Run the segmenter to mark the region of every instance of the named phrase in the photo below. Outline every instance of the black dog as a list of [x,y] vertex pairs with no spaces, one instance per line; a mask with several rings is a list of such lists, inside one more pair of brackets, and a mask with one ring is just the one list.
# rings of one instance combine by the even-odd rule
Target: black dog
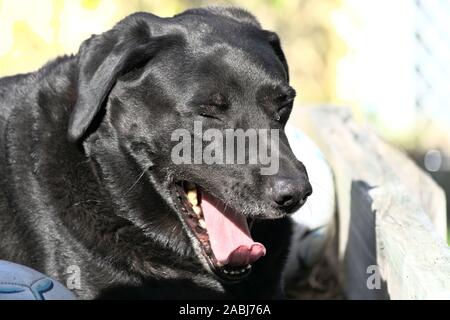
[[[295,93],[288,85],[288,67],[276,34],[262,29],[252,14],[237,8],[208,8],[189,10],[172,18],[162,18],[146,13],[137,13],[126,18],[106,33],[92,37],[83,43],[77,55],[59,58],[33,73],[0,79],[0,259],[14,261],[34,268],[66,283],[68,266],[80,267],[81,286],[76,292],[80,298],[282,298],[281,276],[290,238],[290,219],[286,216],[300,207],[311,192],[305,168],[292,154],[283,130],[291,110]],[[202,122],[204,128],[280,129],[279,170],[276,175],[261,175],[259,164],[174,164],[171,153],[176,143],[170,134],[181,127],[192,132],[194,120]]]

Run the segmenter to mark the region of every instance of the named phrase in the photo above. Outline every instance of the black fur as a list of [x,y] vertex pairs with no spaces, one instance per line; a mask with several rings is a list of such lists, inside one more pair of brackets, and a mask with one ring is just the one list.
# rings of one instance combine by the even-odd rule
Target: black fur
[[[274,207],[265,195],[272,182],[279,177],[293,177],[304,184],[307,178],[303,165],[294,158],[283,132],[280,138],[280,173],[275,176],[260,176],[257,166],[238,166],[173,165],[169,158],[174,143],[169,138],[175,128],[192,128],[192,120],[203,120],[204,127],[229,128],[283,128],[288,116],[275,122],[278,97],[289,93],[287,64],[276,34],[262,29],[254,17],[240,8],[209,8],[190,10],[171,18],[162,18],[146,13],[137,13],[126,18],[106,33],[94,36],[83,43],[77,55],[55,59],[37,72],[0,79],[0,258],[30,266],[66,283],[68,266],[77,265],[81,268],[81,289],[75,292],[82,298],[273,298],[282,296],[281,274],[290,239],[290,218],[256,220],[252,237],[266,246],[268,254],[256,262],[250,277],[238,284],[223,284],[204,267],[194,250],[195,246],[174,205],[170,190],[174,179],[185,179],[202,185],[226,203],[250,216],[268,218],[288,213]],[[226,102],[226,108],[208,107],[215,104],[218,92]]]

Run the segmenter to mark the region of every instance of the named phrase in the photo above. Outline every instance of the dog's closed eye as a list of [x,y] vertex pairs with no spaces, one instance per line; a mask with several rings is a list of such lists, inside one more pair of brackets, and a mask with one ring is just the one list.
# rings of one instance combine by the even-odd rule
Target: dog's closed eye
[[208,118],[220,121],[224,121],[223,120],[216,116],[211,114],[209,114],[205,112],[200,112],[200,114],[199,114],[201,117]]
[[208,103],[200,104],[198,107],[200,117],[201,116],[207,118],[223,121],[221,118],[221,114],[227,109],[228,105],[224,103],[220,104],[216,104],[215,102],[206,102]]

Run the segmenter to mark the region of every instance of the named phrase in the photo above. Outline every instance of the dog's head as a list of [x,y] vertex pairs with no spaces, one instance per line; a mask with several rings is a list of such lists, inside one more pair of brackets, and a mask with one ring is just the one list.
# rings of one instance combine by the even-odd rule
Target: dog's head
[[68,136],[72,142],[81,141],[87,154],[98,164],[100,179],[115,188],[112,195],[127,218],[141,226],[154,225],[157,218],[164,215],[176,217],[191,240],[192,246],[205,266],[224,280],[238,281],[248,274],[252,263],[265,254],[265,245],[253,241],[249,230],[254,219],[273,219],[283,217],[297,210],[312,192],[305,168],[293,155],[283,130],[292,108],[295,92],[289,85],[288,68],[277,34],[262,29],[254,17],[242,10],[233,8],[192,9],[172,18],[160,18],[150,14],[140,13],[128,17],[107,33],[92,37],[83,44],[79,53],[78,99],[70,118]]

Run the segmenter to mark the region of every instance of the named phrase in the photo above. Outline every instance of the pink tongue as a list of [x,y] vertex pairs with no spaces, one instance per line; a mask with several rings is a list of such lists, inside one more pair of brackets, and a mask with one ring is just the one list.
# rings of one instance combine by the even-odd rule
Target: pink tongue
[[218,262],[234,266],[244,266],[252,263],[266,254],[266,249],[262,244],[252,241],[246,219],[242,214],[236,213],[231,210],[218,210],[223,208],[214,204],[215,200],[203,195],[202,196],[201,206],[205,220],[212,250]]

